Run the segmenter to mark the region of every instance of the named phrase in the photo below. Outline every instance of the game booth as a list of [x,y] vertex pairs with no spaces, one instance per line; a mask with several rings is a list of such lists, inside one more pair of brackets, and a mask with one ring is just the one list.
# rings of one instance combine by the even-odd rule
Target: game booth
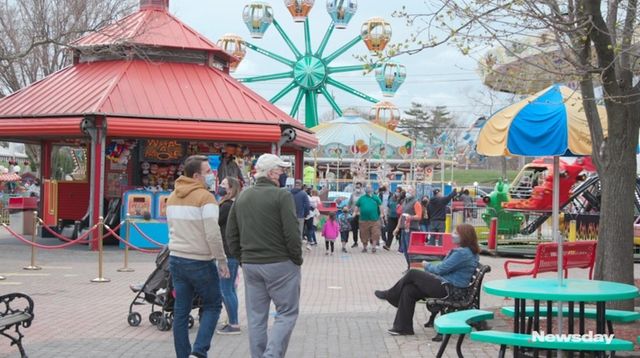
[[[181,164],[188,155],[199,154],[210,156],[213,163],[224,155],[239,166],[245,186],[250,184],[253,162],[262,153],[275,153],[287,157],[295,165],[290,177],[302,178],[303,152],[318,145],[315,135],[297,121],[229,75],[229,65],[235,58],[169,13],[167,1],[141,0],[139,11],[73,42],[73,64],[0,100],[0,140],[39,144],[41,148],[42,191],[39,214],[46,226],[57,227],[73,224],[91,228],[102,216],[109,227],[114,228],[128,215],[144,234],[161,243],[167,242],[165,203],[175,180],[182,172]],[[145,248],[143,234],[129,227],[130,241]]]

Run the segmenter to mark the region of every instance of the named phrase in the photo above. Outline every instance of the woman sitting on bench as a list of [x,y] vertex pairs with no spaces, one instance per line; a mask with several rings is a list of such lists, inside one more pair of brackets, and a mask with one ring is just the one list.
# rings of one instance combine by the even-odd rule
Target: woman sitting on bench
[[426,298],[438,298],[445,297],[448,293],[444,285],[446,283],[463,288],[468,286],[479,262],[478,255],[480,251],[474,227],[468,224],[462,224],[457,226],[452,236],[455,244],[461,246],[452,250],[439,265],[432,265],[426,262],[424,264],[424,271],[413,269],[409,270],[393,287],[385,291],[375,291],[376,298],[386,300],[393,306],[398,308],[392,328],[387,331],[392,335],[414,335],[413,318],[416,302]]

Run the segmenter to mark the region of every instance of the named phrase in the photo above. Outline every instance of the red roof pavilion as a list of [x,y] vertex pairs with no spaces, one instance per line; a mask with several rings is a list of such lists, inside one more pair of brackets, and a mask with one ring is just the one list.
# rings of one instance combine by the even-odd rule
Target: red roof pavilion
[[[73,43],[73,64],[0,100],[0,140],[29,141],[42,143],[42,169],[43,179],[50,177],[51,147],[53,142],[71,138],[92,138],[91,177],[91,216],[94,224],[102,213],[102,199],[104,195],[104,151],[106,138],[140,138],[219,141],[260,144],[270,150],[277,150],[284,129],[293,129],[296,135],[294,140],[284,144],[282,150],[296,156],[296,176],[301,177],[303,149],[314,148],[318,142],[314,134],[293,118],[230,76],[227,68],[233,57],[168,12],[168,0],[140,0],[140,10]],[[75,182],[68,198],[61,193],[60,203],[65,201],[78,207],[69,217],[86,212],[86,201],[76,193],[84,192]]]

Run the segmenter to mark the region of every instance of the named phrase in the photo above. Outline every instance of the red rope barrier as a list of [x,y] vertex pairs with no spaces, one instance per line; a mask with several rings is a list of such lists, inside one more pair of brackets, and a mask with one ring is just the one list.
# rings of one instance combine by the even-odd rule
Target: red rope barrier
[[127,246],[135,250],[139,251],[143,253],[157,253],[161,250],[159,249],[150,249],[152,250],[143,249],[131,244],[127,241],[123,239],[109,227],[105,225],[106,230],[118,240]]
[[[112,229],[115,232],[121,227],[124,222],[125,221],[121,221],[116,227]],[[112,234],[111,233],[107,233],[107,234],[103,236],[103,239],[112,236]]]
[[130,223],[143,238],[153,244],[161,247],[165,245],[152,239],[143,232],[136,223],[132,222],[130,222]]
[[23,242],[36,247],[43,249],[60,249],[72,246],[77,244],[94,242],[98,240],[97,236],[95,239],[88,240],[84,240],[89,234],[97,228],[97,224],[93,227],[83,235],[78,238],[77,239],[67,243],[59,245],[54,245],[52,246],[39,244],[31,241],[18,234],[5,224],[1,225],[13,236]]

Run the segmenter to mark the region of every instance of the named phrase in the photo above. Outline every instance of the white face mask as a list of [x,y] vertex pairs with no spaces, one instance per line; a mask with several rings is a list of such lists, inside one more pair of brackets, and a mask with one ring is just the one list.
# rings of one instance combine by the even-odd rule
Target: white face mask
[[457,233],[453,233],[452,236],[452,240],[453,244],[458,245],[460,244],[460,237]]

